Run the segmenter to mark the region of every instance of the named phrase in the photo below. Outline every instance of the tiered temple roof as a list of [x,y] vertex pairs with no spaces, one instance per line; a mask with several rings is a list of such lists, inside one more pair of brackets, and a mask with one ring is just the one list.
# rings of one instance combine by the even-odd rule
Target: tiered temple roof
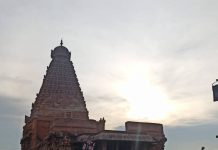
[[[64,110],[76,113],[77,112],[83,112],[84,116],[83,115],[84,119],[88,119],[88,113],[84,99],[83,94],[80,87],[75,71],[72,61],[70,60],[71,56],[71,54],[67,48],[62,45],[62,41],[61,40],[61,45],[57,47],[53,50],[51,52],[51,56],[52,60],[50,64],[47,68],[46,74],[44,77],[42,85],[38,94],[37,95],[35,103],[33,105],[31,117],[51,115],[55,115],[53,114],[43,113],[45,112],[52,111]],[[80,120],[81,118],[83,116],[80,116]]]

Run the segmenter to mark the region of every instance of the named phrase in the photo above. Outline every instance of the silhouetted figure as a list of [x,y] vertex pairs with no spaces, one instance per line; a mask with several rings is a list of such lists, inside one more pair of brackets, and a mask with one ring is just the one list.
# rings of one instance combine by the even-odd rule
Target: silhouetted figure
[[201,150],[205,150],[205,147],[202,147]]

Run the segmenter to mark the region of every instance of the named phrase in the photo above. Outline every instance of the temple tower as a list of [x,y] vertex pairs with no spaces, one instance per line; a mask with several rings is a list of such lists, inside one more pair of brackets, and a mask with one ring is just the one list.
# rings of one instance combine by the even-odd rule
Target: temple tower
[[46,74],[44,77],[42,85],[40,90],[37,95],[36,100],[32,107],[31,117],[56,117],[54,118],[63,117],[66,115],[71,115],[72,118],[80,117],[80,119],[87,120],[88,118],[88,112],[85,103],[84,99],[74,68],[72,61],[70,60],[71,54],[66,47],[63,46],[61,40],[61,45],[57,47],[51,51],[51,56],[52,60],[50,64],[47,68]]
[[38,144],[52,132],[65,132],[70,133],[76,136],[76,135],[84,133],[95,133],[99,131],[104,130],[104,121],[100,120],[101,121],[90,120],[82,92],[75,72],[73,64],[71,60],[71,54],[67,48],[63,46],[63,43],[61,39],[61,44],[51,51],[51,57],[52,59],[49,66],[47,68],[46,74],[44,77],[42,85],[39,92],[36,97],[36,99],[32,106],[30,117],[25,116],[25,124],[23,128],[23,137],[21,141],[22,150],[34,150],[38,149]]

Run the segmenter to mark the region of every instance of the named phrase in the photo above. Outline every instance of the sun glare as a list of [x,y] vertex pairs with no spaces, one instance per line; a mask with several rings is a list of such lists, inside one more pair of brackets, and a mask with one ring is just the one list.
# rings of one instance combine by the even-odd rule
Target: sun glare
[[166,119],[170,113],[171,112],[173,111],[173,107],[171,103],[168,101],[167,96],[160,87],[154,85],[151,80],[150,82],[149,74],[145,71],[139,70],[141,69],[134,68],[134,70],[130,70],[133,72],[128,73],[128,75],[127,79],[120,84],[119,89],[120,96],[124,97],[128,102],[130,107],[129,113],[127,115],[131,118],[138,119],[136,120],[151,121],[160,121]]

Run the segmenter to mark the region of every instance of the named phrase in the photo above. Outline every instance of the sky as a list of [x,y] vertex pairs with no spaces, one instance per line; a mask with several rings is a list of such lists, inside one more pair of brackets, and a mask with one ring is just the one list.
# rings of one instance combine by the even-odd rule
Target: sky
[[218,146],[218,141],[215,137],[218,132],[218,103],[213,102],[211,85],[218,76],[218,65],[217,61],[218,51],[218,1],[214,0],[99,0],[36,0],[10,0],[6,1],[0,0],[0,101],[0,149],[9,150],[20,150],[20,140],[22,136],[22,128],[24,124],[24,116],[30,114],[31,105],[34,101],[42,83],[43,77],[51,60],[50,55],[51,50],[58,46],[62,37],[66,47],[71,51],[71,56],[86,102],[90,117],[97,120],[101,117],[106,117],[106,129],[122,129],[126,120],[148,122],[156,122],[164,124],[164,131],[167,138],[166,150],[187,150],[200,149],[204,146],[209,150],[215,150]]

